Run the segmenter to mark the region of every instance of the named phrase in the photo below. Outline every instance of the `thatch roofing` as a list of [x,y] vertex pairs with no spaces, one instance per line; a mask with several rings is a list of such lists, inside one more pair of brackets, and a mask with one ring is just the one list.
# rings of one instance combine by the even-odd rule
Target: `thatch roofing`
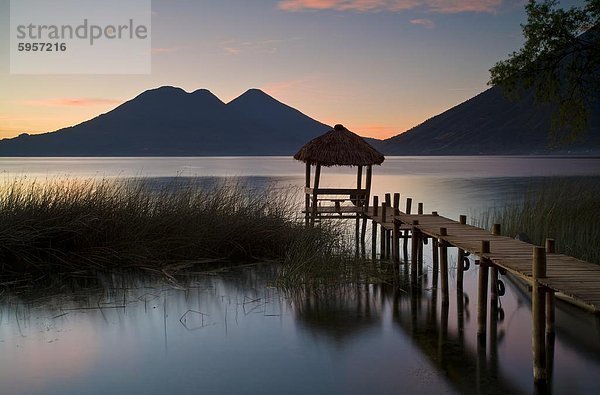
[[385,157],[369,144],[361,137],[348,130],[342,125],[336,125],[334,129],[321,136],[314,139],[301,148],[299,152],[294,156],[295,159],[313,165],[319,164],[323,166],[356,166],[379,165],[384,162]]

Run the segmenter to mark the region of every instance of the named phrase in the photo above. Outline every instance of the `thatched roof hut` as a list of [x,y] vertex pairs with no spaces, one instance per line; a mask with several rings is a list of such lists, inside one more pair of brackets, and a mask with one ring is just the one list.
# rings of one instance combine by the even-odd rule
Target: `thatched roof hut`
[[313,139],[299,150],[294,157],[295,159],[311,165],[320,165],[328,167],[333,166],[360,166],[381,165],[385,160],[384,156],[358,135],[348,130],[342,125],[336,125],[334,129],[317,138]]
[[[363,217],[362,241],[364,245],[366,226],[366,212],[368,208],[371,189],[373,165],[381,165],[386,158],[361,137],[349,131],[342,125],[336,125],[334,129],[312,140],[300,149],[294,158],[306,164],[305,212],[307,226],[315,223],[317,219],[332,218],[356,218],[358,235],[359,221]],[[355,188],[320,188],[321,166],[357,166],[357,180]],[[312,165],[316,166],[314,181],[311,188],[311,169]],[[345,200],[352,202],[353,207],[341,206]],[[363,170],[366,166],[366,183],[363,189]],[[321,204],[330,202],[334,206],[325,206]],[[341,199],[339,195],[346,195],[348,199]]]

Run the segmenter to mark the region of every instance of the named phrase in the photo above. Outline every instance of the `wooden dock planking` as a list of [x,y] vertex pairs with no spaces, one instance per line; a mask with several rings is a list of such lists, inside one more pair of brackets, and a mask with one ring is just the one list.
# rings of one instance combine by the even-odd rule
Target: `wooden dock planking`
[[[471,225],[462,224],[451,219],[436,215],[429,214],[421,215],[407,214],[393,209],[389,209],[385,218],[380,215],[373,217],[373,209],[368,209],[367,217],[381,225],[387,230],[393,230],[395,219],[401,223],[400,229],[404,231],[410,231],[414,220],[418,221],[417,227],[424,236],[442,240],[457,248],[478,256],[511,273],[533,285],[533,246],[528,243],[503,236],[495,235],[488,231]],[[576,259],[572,257],[560,254],[547,254],[546,259],[547,272],[545,277],[537,279],[539,283],[556,292],[569,296],[596,313],[600,313],[600,266]],[[490,253],[482,253],[481,249],[483,240],[490,241]],[[440,235],[440,228],[446,228],[447,235]]]

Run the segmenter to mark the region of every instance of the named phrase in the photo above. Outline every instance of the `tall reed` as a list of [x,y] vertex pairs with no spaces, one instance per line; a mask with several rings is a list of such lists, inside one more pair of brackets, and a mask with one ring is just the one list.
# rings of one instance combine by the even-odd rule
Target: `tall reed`
[[553,178],[538,186],[532,187],[525,193],[522,202],[508,204],[504,207],[490,210],[482,214],[477,225],[488,228],[494,223],[500,223],[504,234],[513,237],[520,233],[525,233],[530,239],[532,243],[543,245],[546,238],[555,238],[558,252],[573,256],[587,261],[600,264],[600,179],[596,177],[579,177],[577,178]]
[[40,181],[22,178],[4,181],[0,188],[0,273],[4,275],[29,274],[41,275],[55,273],[135,267],[156,271],[174,270],[208,262],[294,261],[296,257],[292,254],[302,252],[299,246],[324,254],[332,248],[327,243],[337,243],[333,232],[326,238],[323,230],[305,228],[296,203],[297,191],[288,189],[262,188],[250,188],[234,182],[224,182],[206,187],[179,179],[176,184],[154,187],[143,180],[52,179]]

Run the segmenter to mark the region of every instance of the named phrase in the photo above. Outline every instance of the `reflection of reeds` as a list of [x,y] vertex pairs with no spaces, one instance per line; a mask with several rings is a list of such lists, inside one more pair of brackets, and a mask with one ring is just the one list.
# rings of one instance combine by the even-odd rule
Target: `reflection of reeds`
[[526,193],[522,202],[508,205],[502,208],[489,211],[482,216],[478,225],[489,228],[492,223],[500,223],[504,234],[513,237],[520,233],[525,233],[530,239],[532,243],[543,245],[546,238],[555,238],[558,252],[573,256],[591,262],[600,263],[600,191],[600,185],[598,178],[571,178],[569,179],[553,179],[539,187],[532,188]]
[[4,274],[45,274],[61,272],[104,270],[119,267],[140,267],[154,271],[167,272],[210,261],[249,262],[267,260],[294,261],[301,245],[312,251],[329,251],[328,243],[334,243],[336,236],[322,237],[324,230],[305,229],[302,220],[297,220],[298,208],[294,202],[295,192],[290,190],[258,189],[245,188],[235,183],[223,183],[205,188],[178,180],[177,186],[169,185],[156,189],[141,180],[89,180],[57,179],[40,182],[19,179],[7,181],[0,187],[0,271]]

